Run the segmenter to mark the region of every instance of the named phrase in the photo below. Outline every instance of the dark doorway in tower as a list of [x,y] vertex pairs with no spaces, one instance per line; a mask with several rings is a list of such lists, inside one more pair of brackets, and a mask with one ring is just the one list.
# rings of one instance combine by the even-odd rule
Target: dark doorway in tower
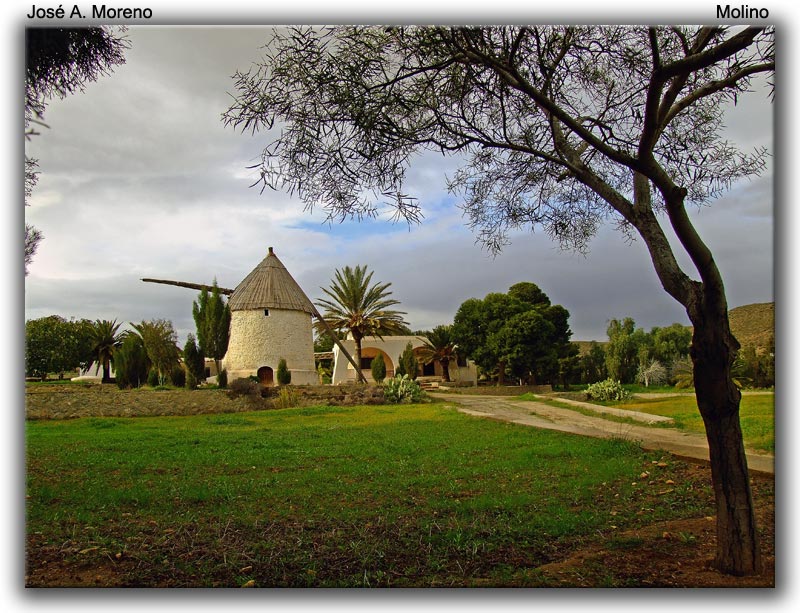
[[273,368],[265,366],[258,369],[257,374],[259,382],[262,385],[268,387],[273,385]]

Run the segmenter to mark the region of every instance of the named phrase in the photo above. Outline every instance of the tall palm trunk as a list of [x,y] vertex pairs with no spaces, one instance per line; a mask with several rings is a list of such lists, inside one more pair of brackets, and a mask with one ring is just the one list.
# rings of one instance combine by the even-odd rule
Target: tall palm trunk
[[449,358],[443,358],[439,360],[442,369],[442,373],[443,373],[442,377],[444,382],[450,382],[451,380],[449,374],[449,362],[450,362]]
[[102,383],[111,383],[110,370],[110,360],[107,356],[103,358],[102,363],[103,374],[102,379]]

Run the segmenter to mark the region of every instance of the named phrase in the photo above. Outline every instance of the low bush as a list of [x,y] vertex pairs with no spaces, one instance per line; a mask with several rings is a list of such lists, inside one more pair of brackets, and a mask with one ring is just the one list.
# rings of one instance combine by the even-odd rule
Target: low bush
[[260,397],[261,393],[261,387],[259,383],[248,378],[237,378],[228,385],[228,396],[232,398],[236,398],[244,396],[253,398]]
[[620,381],[609,378],[603,381],[598,382],[588,386],[585,393],[587,399],[602,401],[621,401],[625,400],[629,397],[629,393],[624,389]]
[[280,358],[277,369],[276,377],[279,384],[283,386],[291,384],[291,373],[284,358]]
[[425,395],[419,384],[415,381],[409,378],[407,374],[387,379],[383,382],[384,391],[384,395],[387,402],[393,404],[411,404],[420,402],[425,399]]
[[300,401],[300,394],[294,389],[283,385],[279,390],[276,398],[274,402],[276,408],[284,409],[298,406]]
[[382,354],[379,353],[371,362],[371,373],[373,378],[376,382],[380,384],[385,380],[386,376],[386,366]]

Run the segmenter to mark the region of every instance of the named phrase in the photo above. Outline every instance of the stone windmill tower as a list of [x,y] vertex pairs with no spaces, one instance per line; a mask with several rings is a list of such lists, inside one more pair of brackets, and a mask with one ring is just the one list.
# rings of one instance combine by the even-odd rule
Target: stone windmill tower
[[314,306],[270,247],[267,256],[233,291],[228,302],[231,312],[230,338],[227,352],[223,360],[223,368],[227,369],[229,379],[257,375],[262,384],[271,385],[280,359],[286,360],[294,384],[313,384],[319,382],[314,362],[312,318],[315,312]]
[[[218,288],[220,293],[229,296],[228,303],[231,310],[231,322],[228,349],[222,363],[230,381],[241,377],[258,376],[260,382],[268,386],[274,384],[274,376],[281,358],[285,359],[292,376],[292,385],[316,384],[318,380],[314,359],[312,321],[313,316],[327,328],[326,322],[270,247],[267,256],[245,278],[235,289]],[[143,282],[158,283],[200,290],[212,290],[211,286],[186,282],[146,278]],[[335,335],[328,329],[331,336],[358,373],[360,380],[366,381],[359,367]]]

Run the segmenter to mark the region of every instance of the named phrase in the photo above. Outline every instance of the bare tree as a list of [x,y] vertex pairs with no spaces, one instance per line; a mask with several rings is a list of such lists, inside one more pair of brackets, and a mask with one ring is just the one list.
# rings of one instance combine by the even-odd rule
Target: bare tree
[[[278,136],[265,148],[260,166],[262,185],[295,193],[310,207],[322,205],[333,219],[375,214],[382,202],[391,205],[400,218],[419,220],[419,204],[403,192],[404,173],[420,150],[464,154],[465,162],[448,184],[453,193],[464,195],[463,209],[473,230],[490,249],[502,249],[512,228],[540,226],[564,247],[583,251],[600,224],[611,218],[625,234],[643,239],[662,287],[684,307],[694,327],[692,353],[697,402],[706,427],[717,508],[717,568],[736,575],[759,573],[762,565],[739,417],[740,394],[730,375],[739,344],[730,331],[724,285],[713,255],[692,224],[685,207],[714,200],[736,181],[763,171],[766,151],[742,152],[720,136],[726,105],[748,90],[755,75],[774,72],[774,31],[770,28],[685,27],[559,27],[423,28],[341,27],[279,31],[263,58],[246,73],[236,74],[238,94],[224,121],[246,131],[279,128]],[[694,268],[683,270],[668,240],[671,231]]]

